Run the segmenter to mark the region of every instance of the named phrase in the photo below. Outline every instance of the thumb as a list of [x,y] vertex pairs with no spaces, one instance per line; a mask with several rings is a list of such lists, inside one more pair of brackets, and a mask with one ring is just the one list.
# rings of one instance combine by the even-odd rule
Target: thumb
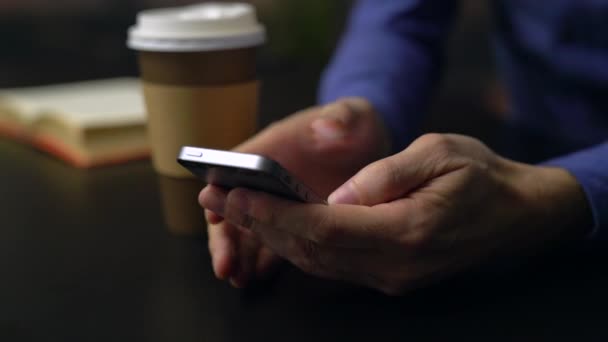
[[350,100],[342,100],[323,106],[304,110],[274,123],[250,139],[235,148],[236,151],[243,152],[263,153],[277,159],[289,159],[289,155],[285,156],[285,152],[296,148],[299,153],[308,153],[331,152],[335,149],[340,149],[347,145],[359,120],[358,102]]
[[352,134],[364,105],[362,100],[355,98],[347,98],[328,104],[321,108],[319,116],[311,122],[310,126],[317,144],[335,144],[347,139],[349,134]]
[[392,201],[402,197],[425,182],[429,175],[428,163],[424,163],[424,156],[415,153],[406,149],[400,153],[380,160],[368,165],[332,193],[328,199],[328,203],[333,204],[350,204],[371,206]]

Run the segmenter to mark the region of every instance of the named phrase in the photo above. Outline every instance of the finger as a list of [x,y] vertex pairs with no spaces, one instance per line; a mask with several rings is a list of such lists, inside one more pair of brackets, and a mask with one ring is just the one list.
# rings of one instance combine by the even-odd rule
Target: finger
[[419,287],[436,279],[436,272],[425,263],[419,264],[412,259],[409,263],[406,258],[400,265],[387,265],[386,260],[391,256],[382,252],[336,247],[327,248],[294,236],[283,231],[269,229],[263,231],[260,238],[268,248],[306,273],[329,279],[341,280],[377,289],[389,294],[400,294]]
[[264,247],[260,248],[257,260],[255,273],[257,278],[263,279],[273,274],[277,270],[279,266],[284,260],[266,246],[262,246]]
[[257,236],[249,230],[241,228],[238,228],[238,242],[236,250],[238,265],[230,278],[230,283],[237,288],[245,288],[255,273],[258,254],[261,247],[261,244]]
[[217,278],[222,280],[226,280],[230,278],[238,266],[237,261],[235,240],[237,237],[238,232],[235,227],[225,222],[218,224],[208,224],[208,243],[209,249],[212,259],[212,264],[214,272]]
[[[225,219],[224,218],[217,214],[209,210],[205,210],[205,220],[210,224],[217,224],[223,221]],[[208,186],[215,186],[213,185],[208,185],[204,187],[199,194],[199,205],[200,203],[200,198],[201,194],[205,189]],[[222,189],[218,187],[217,191],[222,191]]]
[[[198,196],[198,202],[201,207],[206,208],[203,204],[202,199],[207,193],[219,193],[224,195],[228,195],[228,190],[218,186],[209,184],[204,187],[200,192]],[[218,217],[221,218],[221,216],[216,212],[205,210],[206,219],[208,220],[215,221]],[[209,222],[213,224],[220,222]]]
[[220,216],[213,212],[208,210],[205,210],[205,215],[206,221],[210,224],[217,224],[221,223],[224,219]]
[[314,242],[303,239],[286,232],[272,229],[262,231],[259,238],[273,251],[303,271],[310,274],[329,279],[342,280],[351,282],[371,287],[378,287],[382,285],[382,281],[376,275],[377,266],[369,267],[366,265],[375,263],[372,253],[364,251],[338,247],[330,247],[320,246]]
[[[257,272],[257,262],[259,251],[262,247],[256,235],[248,229],[239,228],[225,222],[226,231],[224,232],[214,229],[210,231],[210,248],[214,263],[214,269],[219,279],[228,279],[233,287],[240,288],[245,287],[250,280]],[[210,185],[201,191],[199,201],[204,208],[207,204],[201,199],[214,196],[209,194],[218,194],[223,197],[226,193],[225,189]],[[208,220],[213,219],[212,214],[224,221],[222,217],[210,210],[206,210]],[[227,255],[226,249],[227,245],[230,249],[229,257]]]
[[408,227],[407,216],[402,214],[410,211],[407,199],[379,205],[373,207],[346,205],[322,205],[306,204],[289,201],[268,194],[242,189],[235,189],[225,198],[208,202],[225,203],[225,207],[211,209],[222,213],[227,221],[242,226],[250,227],[259,236],[263,243],[279,255],[306,272],[322,277],[345,280],[387,291],[394,286],[390,278],[391,270],[382,270],[386,260],[381,254],[397,250],[400,256],[404,253],[414,256],[425,237]]
[[[208,246],[212,260],[213,269],[216,277],[222,280],[227,280],[232,276],[238,266],[236,250],[236,244],[238,237],[238,232],[236,227],[220,220],[215,219],[222,217],[206,209],[205,213],[208,223]],[[225,190],[216,186],[208,185],[199,193],[199,203],[202,207],[201,197],[207,192],[225,194]]]
[[261,192],[238,188],[229,192],[228,196],[220,192],[207,192],[201,199],[203,206],[219,213],[228,221],[238,226],[249,228],[258,233],[262,230],[267,229],[283,230],[305,239],[322,244],[355,248],[371,248],[377,241],[384,241],[384,236],[395,216],[391,211],[381,207],[373,208],[362,206],[354,206],[336,205],[332,206],[301,203],[287,200]]
[[[370,104],[360,99],[344,99],[321,107],[317,107],[299,112],[273,124],[242,144],[236,147],[235,151],[260,154],[270,157],[292,172],[294,176],[310,186],[313,191],[324,198],[339,185],[368,163],[385,154],[388,139],[378,123],[373,122],[379,120]],[[310,162],[315,161],[318,170],[325,170],[324,174],[316,170],[311,173]]]
[[364,100],[355,98],[347,98],[319,107],[315,107],[298,112],[287,119],[276,122],[268,129],[266,129],[251,139],[236,147],[235,151],[248,152],[265,151],[266,154],[278,159],[289,157],[290,153],[285,153],[282,145],[275,142],[280,141],[300,142],[303,152],[311,152],[316,155],[320,152],[330,152],[334,149],[342,147],[352,134],[357,134],[357,125],[362,112],[374,110]]
[[459,168],[465,165],[450,157],[451,139],[448,135],[428,134],[418,139],[402,152],[375,162],[365,167],[348,181],[333,192],[328,198],[328,202],[334,204],[353,204],[371,206],[392,201],[402,197],[432,179]]

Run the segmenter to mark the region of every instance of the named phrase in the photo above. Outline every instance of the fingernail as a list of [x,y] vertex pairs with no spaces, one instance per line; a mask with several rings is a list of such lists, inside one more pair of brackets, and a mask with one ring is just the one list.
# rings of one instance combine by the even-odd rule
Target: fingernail
[[318,137],[325,140],[338,140],[343,138],[347,135],[349,126],[352,126],[352,122],[354,119],[354,115],[352,111],[345,103],[340,102],[336,102],[324,106],[320,113],[320,117],[311,123],[311,128]]
[[220,191],[218,191],[210,187],[206,187],[201,193],[200,198],[200,204],[205,208],[219,215],[223,215],[226,202],[226,194]]
[[321,139],[333,141],[334,140],[340,140],[346,136],[346,128],[343,123],[338,120],[329,118],[319,118],[311,123],[311,127],[316,136]]
[[320,113],[321,117],[335,119],[346,125],[350,124],[354,117],[352,110],[349,105],[342,101],[334,102],[326,105],[322,108]]
[[328,198],[328,204],[359,204],[360,202],[357,194],[353,187],[352,183],[353,182],[349,181],[343,185],[332,193]]

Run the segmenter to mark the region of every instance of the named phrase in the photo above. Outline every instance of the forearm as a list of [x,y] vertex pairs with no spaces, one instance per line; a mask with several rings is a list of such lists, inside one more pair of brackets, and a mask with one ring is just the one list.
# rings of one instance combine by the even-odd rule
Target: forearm
[[443,40],[457,5],[458,1],[414,0],[395,1],[391,0],[360,0],[353,11],[348,28],[340,44],[330,65],[323,76],[319,94],[320,102],[325,103],[347,96],[360,96],[369,100],[382,117],[392,136],[393,148],[396,152],[409,144],[419,133],[421,120],[429,101],[432,89],[439,77]]

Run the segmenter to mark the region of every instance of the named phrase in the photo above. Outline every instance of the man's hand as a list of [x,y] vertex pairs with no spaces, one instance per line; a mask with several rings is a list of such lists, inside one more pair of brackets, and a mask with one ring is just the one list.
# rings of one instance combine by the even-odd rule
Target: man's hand
[[[261,154],[276,160],[319,195],[326,199],[328,194],[363,167],[371,162],[387,155],[389,150],[388,139],[383,127],[370,104],[365,100],[358,98],[347,98],[322,107],[317,107],[297,113],[270,126],[251,139],[236,148],[236,151]],[[209,238],[209,246],[213,261],[213,267],[218,278],[229,280],[236,287],[244,287],[250,278],[267,274],[280,259],[259,241],[257,234],[224,221],[222,217],[206,210]],[[215,187],[216,192],[223,191]]]
[[226,193],[213,186],[202,191],[199,200],[204,207],[224,217],[228,222],[256,236],[273,251],[308,273],[330,278],[342,279],[375,288],[390,294],[396,294],[465,269],[497,256],[516,255],[558,240],[581,236],[589,226],[590,214],[584,194],[573,177],[562,169],[537,167],[506,160],[496,155],[477,140],[463,136],[431,134],[421,137],[400,153],[370,164],[330,195],[329,206],[297,203],[263,193],[239,188]]

